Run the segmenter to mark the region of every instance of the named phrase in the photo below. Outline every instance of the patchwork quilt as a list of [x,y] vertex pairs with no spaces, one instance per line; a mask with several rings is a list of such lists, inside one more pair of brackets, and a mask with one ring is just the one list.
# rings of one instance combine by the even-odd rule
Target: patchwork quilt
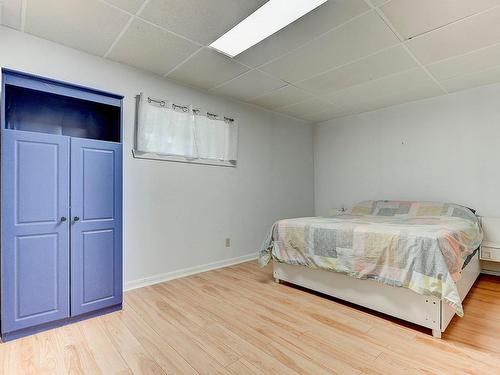
[[459,316],[464,316],[461,301],[455,282],[460,279],[463,262],[466,257],[478,248],[483,238],[483,234],[478,219],[471,210],[457,204],[429,202],[390,201],[364,201],[354,206],[350,211],[334,217],[313,217],[280,220],[273,225],[260,250],[259,259],[261,266],[265,266],[272,259],[285,263],[329,270],[342,273],[355,278],[375,280],[392,286],[407,288],[419,294],[436,296],[450,304]]

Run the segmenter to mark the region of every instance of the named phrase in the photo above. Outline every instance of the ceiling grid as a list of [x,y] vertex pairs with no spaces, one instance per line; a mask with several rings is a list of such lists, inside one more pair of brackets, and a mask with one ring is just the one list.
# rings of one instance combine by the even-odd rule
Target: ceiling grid
[[184,84],[311,122],[317,122],[444,94],[481,85],[500,82],[500,0],[418,0],[330,0],[234,58],[230,58],[211,49],[208,45],[264,4],[265,0],[103,0],[1,0],[3,25],[112,60],[136,67]]

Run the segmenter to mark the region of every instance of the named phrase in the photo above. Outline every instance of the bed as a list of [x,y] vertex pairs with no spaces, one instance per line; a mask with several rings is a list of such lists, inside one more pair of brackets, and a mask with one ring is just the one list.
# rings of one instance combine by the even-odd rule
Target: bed
[[349,211],[332,217],[318,217],[287,219],[276,222],[272,227],[260,250],[259,261],[262,267],[272,262],[275,281],[285,281],[360,305],[431,329],[434,337],[441,337],[454,315],[463,316],[462,302],[480,273],[480,264],[477,250],[483,238],[480,222],[472,210],[456,204],[448,203],[412,201],[365,201],[357,204]]

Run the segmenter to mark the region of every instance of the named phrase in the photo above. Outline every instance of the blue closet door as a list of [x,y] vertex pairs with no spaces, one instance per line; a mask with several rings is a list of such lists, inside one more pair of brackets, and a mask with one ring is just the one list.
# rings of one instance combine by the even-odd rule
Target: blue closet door
[[2,137],[2,274],[2,332],[6,333],[64,318],[69,316],[69,220],[65,220],[69,215],[69,137],[11,130],[2,130]]
[[122,303],[122,145],[118,143],[71,137],[71,315],[74,316]]

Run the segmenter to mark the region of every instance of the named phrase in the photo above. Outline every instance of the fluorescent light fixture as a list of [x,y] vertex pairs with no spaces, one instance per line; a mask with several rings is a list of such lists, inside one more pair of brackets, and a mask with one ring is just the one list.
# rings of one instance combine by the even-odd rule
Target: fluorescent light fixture
[[278,31],[311,11],[327,1],[328,0],[269,0],[269,1],[210,45],[213,48],[231,57],[234,57]]

